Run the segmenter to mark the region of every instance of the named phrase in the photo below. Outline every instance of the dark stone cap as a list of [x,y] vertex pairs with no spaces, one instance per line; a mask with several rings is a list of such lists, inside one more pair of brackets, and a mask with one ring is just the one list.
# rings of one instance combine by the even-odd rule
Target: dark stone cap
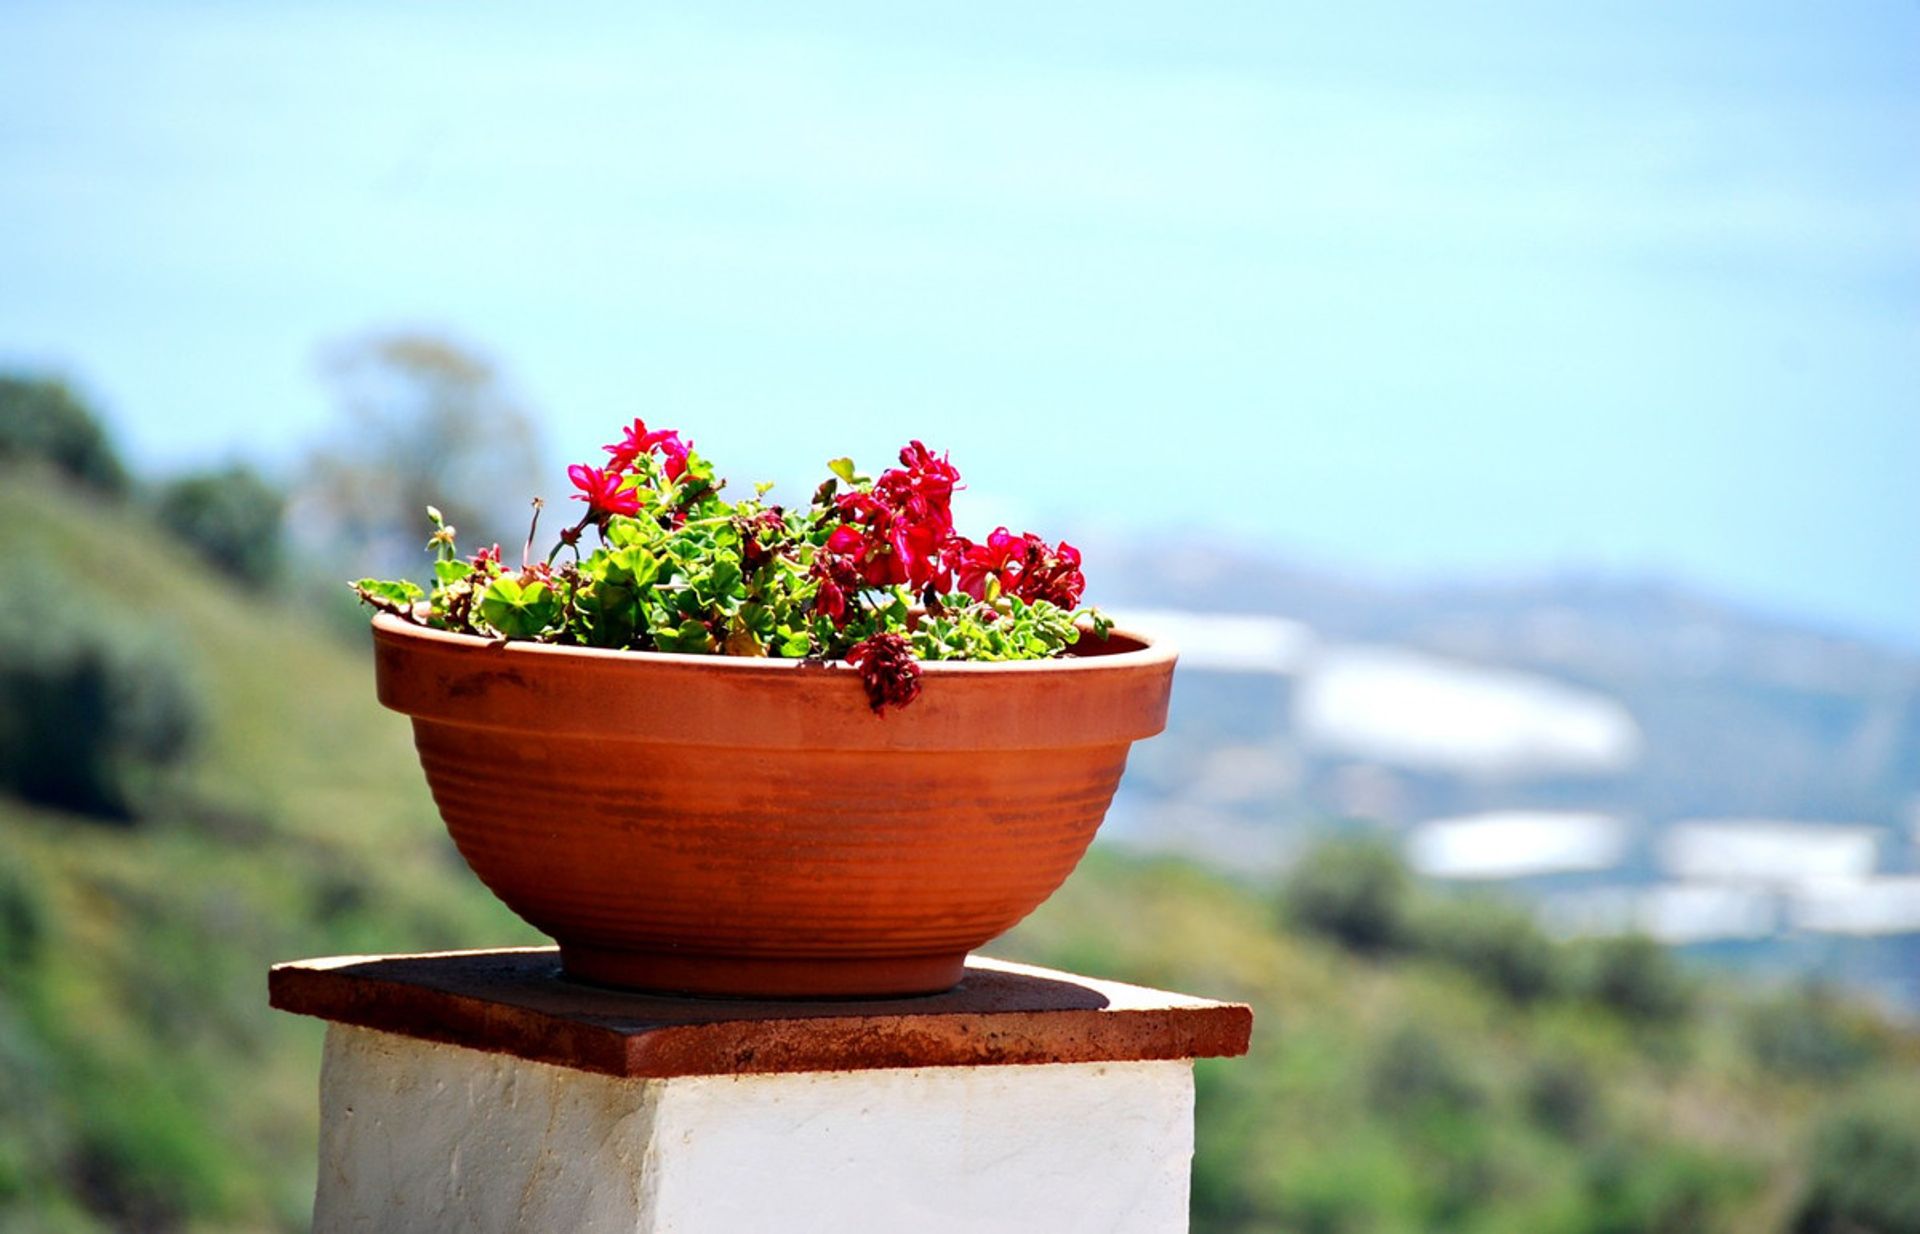
[[1241,1055],[1249,1046],[1251,1008],[974,956],[959,987],[940,995],[869,1001],[743,1001],[646,995],[584,985],[561,976],[557,949],[537,948],[382,957],[340,957],[281,963],[270,970],[270,1002],[275,1008],[341,1023],[614,1076],[654,1077],[931,1067],[1141,1061]]

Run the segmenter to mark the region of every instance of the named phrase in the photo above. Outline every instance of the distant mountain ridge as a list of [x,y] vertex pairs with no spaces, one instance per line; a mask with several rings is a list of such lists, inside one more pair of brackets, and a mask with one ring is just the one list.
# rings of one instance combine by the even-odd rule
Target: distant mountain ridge
[[[1171,546],[1125,550],[1102,559],[1098,599],[1119,611],[1134,606],[1270,615],[1301,623],[1322,641],[1403,647],[1482,667],[1519,670],[1595,691],[1625,705],[1646,737],[1646,758],[1614,783],[1578,786],[1548,782],[1509,785],[1519,804],[1549,804],[1571,796],[1656,817],[1686,814],[1753,814],[1857,820],[1904,828],[1920,797],[1920,652],[1813,630],[1784,619],[1757,616],[1679,587],[1655,582],[1568,579],[1392,588],[1240,554]],[[1245,709],[1231,699],[1213,698],[1208,708]],[[1267,719],[1246,716],[1256,731]]]
[[[1504,885],[1536,900],[1546,921],[1573,931],[1638,928],[1751,967],[1843,979],[1920,1013],[1920,652],[1759,616],[1666,583],[1568,579],[1392,588],[1216,549],[1167,546],[1106,554],[1099,595],[1123,619],[1161,630],[1186,646],[1166,736],[1140,747],[1108,837],[1123,843],[1190,854],[1217,868],[1254,874],[1282,866],[1322,831],[1356,826],[1388,830],[1414,865],[1439,878]],[[1844,877],[1819,877],[1821,853],[1836,844],[1851,846]],[[1754,851],[1770,854],[1763,876],[1738,859]]]

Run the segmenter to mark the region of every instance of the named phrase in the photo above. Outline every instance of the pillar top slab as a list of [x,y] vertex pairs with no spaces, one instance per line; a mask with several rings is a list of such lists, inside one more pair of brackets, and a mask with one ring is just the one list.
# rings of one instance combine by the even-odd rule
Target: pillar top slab
[[586,985],[561,976],[557,948],[528,948],[386,956],[345,956],[280,963],[270,971],[270,1000],[274,1008],[336,1022],[611,1076],[632,1078],[1167,1060],[1242,1055],[1247,1049],[1253,1016],[1246,1006],[973,956],[960,985],[947,993],[903,999],[830,1001],[736,1000],[646,995]]

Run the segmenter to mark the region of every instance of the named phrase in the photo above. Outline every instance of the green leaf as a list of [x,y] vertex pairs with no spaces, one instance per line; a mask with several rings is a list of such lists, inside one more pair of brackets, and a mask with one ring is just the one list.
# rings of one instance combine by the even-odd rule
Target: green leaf
[[475,569],[469,563],[455,560],[443,560],[434,562],[435,574],[440,583],[444,585],[456,583],[469,577]]
[[742,581],[742,573],[738,562],[729,558],[722,558],[715,562],[700,588],[710,601],[719,601],[734,596],[739,589]]
[[850,485],[855,482],[855,467],[852,459],[847,457],[832,459],[827,464],[830,471],[841,480]]
[[513,576],[504,576],[493,581],[480,601],[481,616],[506,639],[522,639],[539,637],[560,613],[560,603],[553,590],[544,583],[536,581],[523,586]]
[[391,581],[364,578],[350,584],[363,601],[376,608],[410,616],[412,605],[425,594],[417,584],[406,580]]
[[696,622],[688,622],[676,627],[668,627],[655,631],[656,645],[663,651],[687,654],[705,654],[713,651],[713,642],[710,633],[704,625]]
[[611,562],[635,588],[647,588],[653,586],[660,576],[663,562],[648,549],[636,545],[622,550],[612,555]]
[[741,621],[763,642],[772,642],[776,635],[776,620],[774,612],[767,605],[760,603],[747,603],[742,606],[736,615],[737,619]]
[[624,583],[625,573],[612,566],[605,554],[597,554],[583,568],[584,582],[574,592],[572,609],[574,630],[587,645],[597,647],[624,647],[632,644],[641,618],[636,590]]

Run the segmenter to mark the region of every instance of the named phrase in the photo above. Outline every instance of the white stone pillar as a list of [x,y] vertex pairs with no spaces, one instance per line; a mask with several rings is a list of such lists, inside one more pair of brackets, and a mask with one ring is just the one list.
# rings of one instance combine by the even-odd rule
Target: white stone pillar
[[745,1003],[636,996],[579,987],[558,978],[550,951],[308,961],[274,969],[274,1005],[331,1020],[323,1066],[316,1233],[565,1231],[580,1234],[847,1234],[860,1231],[1165,1234],[1186,1230],[1195,1055],[1241,1053],[1251,1021],[1246,1008],[976,959],[960,991],[930,998],[863,1003]]

